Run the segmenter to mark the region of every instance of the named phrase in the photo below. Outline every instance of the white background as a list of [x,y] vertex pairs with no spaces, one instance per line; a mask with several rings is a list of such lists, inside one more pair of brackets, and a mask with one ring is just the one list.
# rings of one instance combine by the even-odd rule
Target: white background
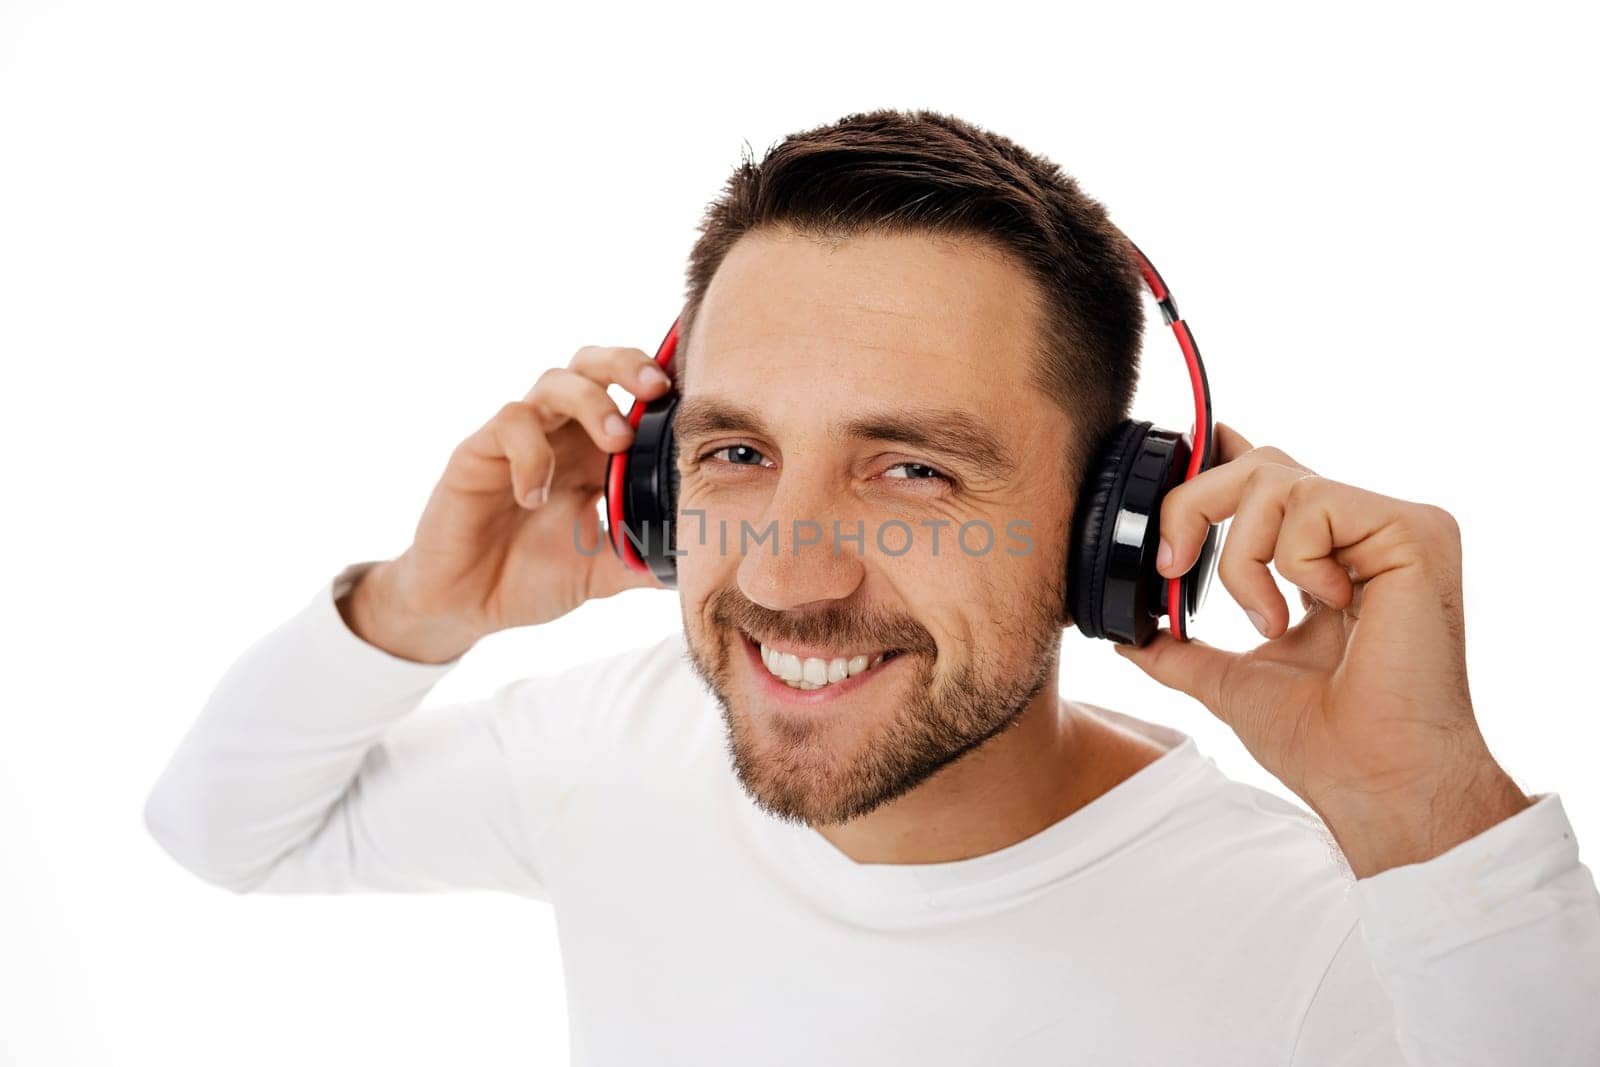
[[[758,154],[785,134],[878,106],[944,109],[1059,160],[1160,265],[1202,343],[1218,417],[1331,478],[1451,510],[1463,529],[1471,690],[1490,746],[1526,792],[1559,791],[1583,846],[1600,851],[1594,680],[1595,291],[1594,28],[1580,8],[1521,3],[1494,17],[1473,6],[984,5],[893,9],[858,4],[596,6],[587,13],[472,3],[0,3],[0,335],[4,485],[0,786],[0,1061],[18,1064],[565,1063],[567,1040],[558,946],[547,905],[489,894],[239,898],[195,880],[164,855],[140,822],[145,794],[220,674],[244,646],[299,607],[346,562],[398,554],[453,444],[585,343],[655,347],[682,301],[684,260],[701,214],[748,142]],[[431,703],[477,696],[502,681],[657,638],[680,621],[672,595],[643,589],[589,605],[548,627],[488,639],[431,694]],[[1187,730],[1228,774],[1288,795],[1203,708],[1069,630],[1061,680],[1067,694]],[[1135,415],[1183,431],[1192,418],[1178,349],[1153,327]],[[1259,640],[1219,583],[1196,630],[1226,648]]]

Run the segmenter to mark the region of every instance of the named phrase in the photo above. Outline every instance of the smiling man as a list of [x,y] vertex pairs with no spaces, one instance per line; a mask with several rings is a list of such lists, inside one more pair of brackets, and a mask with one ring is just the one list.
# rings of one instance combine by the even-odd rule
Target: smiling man
[[[231,667],[154,787],[145,810],[151,833],[189,871],[233,892],[288,893],[486,888],[551,902],[561,935],[575,1064],[1555,1064],[1600,1060],[1600,900],[1555,793],[1526,796],[1491,757],[1473,718],[1461,641],[1459,537],[1443,511],[1335,482],[1218,424],[1221,464],[1169,494],[1160,517],[1168,578],[1193,566],[1207,526],[1234,517],[1218,576],[1270,640],[1238,656],[1169,635],[1119,653],[1218,714],[1310,810],[1225,778],[1180,731],[1060,695],[1068,546],[1085,473],[1133,397],[1142,324],[1137,276],[1120,233],[1060,169],[999,136],[937,112],[875,111],[795,135],[734,172],[692,251],[674,383],[640,349],[585,347],[458,446],[401,557],[349,565]],[[632,433],[605,389],[614,383],[646,401],[675,388],[682,631],[653,644],[515,680],[480,702],[419,711],[425,694],[484,634],[552,621],[594,598],[661,584],[594,547],[607,455],[628,448]],[[1266,563],[1300,587],[1306,615],[1293,626]]]

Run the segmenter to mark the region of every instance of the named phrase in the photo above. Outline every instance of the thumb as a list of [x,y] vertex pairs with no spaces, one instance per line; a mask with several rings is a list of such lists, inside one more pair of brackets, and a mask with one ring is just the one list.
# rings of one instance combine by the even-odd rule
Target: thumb
[[606,598],[627,590],[638,588],[670,589],[649,570],[635,571],[628,567],[608,546],[604,558],[595,562],[592,573],[590,599]]
[[1180,641],[1167,629],[1160,629],[1149,643],[1141,647],[1130,644],[1115,644],[1115,650],[1123,658],[1131,661],[1152,678],[1166,686],[1183,692],[1199,701],[1220,718],[1224,719],[1225,681],[1229,671],[1240,655],[1217,648],[1195,638]]

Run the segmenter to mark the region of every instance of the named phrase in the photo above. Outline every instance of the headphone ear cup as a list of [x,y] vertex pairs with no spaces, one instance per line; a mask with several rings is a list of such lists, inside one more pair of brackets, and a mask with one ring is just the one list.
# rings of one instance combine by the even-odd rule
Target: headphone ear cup
[[[676,384],[666,393],[652,401],[635,400],[627,418],[635,434],[629,448],[609,455],[603,488],[607,533],[613,551],[628,570],[653,573],[666,587],[676,588],[675,532],[678,490],[677,451],[672,428],[678,397]],[[668,375],[678,344],[681,318],[675,319],[657,351],[655,364]]]
[[676,587],[675,529],[677,483],[675,439],[671,427],[679,396],[672,391],[647,404],[639,421],[618,482],[623,528],[617,532],[619,550],[632,570],[648,570],[666,586]]
[[1115,504],[1123,489],[1132,457],[1153,423],[1126,419],[1113,428],[1102,440],[1095,457],[1086,470],[1075,507],[1072,537],[1068,550],[1067,597],[1071,619],[1084,636],[1092,638],[1105,637],[1103,614],[1108,557],[1112,538],[1106,527],[1108,519],[1114,523],[1119,509]]
[[1199,575],[1186,575],[1175,591],[1170,580],[1160,575],[1155,566],[1161,509],[1166,494],[1183,481],[1191,451],[1182,435],[1142,422],[1124,422],[1111,437],[1086,488],[1083,507],[1076,519],[1075,539],[1069,556],[1075,569],[1068,572],[1077,624],[1084,635],[1143,646],[1153,637],[1163,613],[1174,619],[1173,626],[1184,627],[1186,604],[1193,600]]

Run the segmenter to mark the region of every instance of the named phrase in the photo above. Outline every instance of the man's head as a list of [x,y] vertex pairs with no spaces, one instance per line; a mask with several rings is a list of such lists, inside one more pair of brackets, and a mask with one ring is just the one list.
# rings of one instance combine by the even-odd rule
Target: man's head
[[[1123,237],[1058,168],[1000,137],[938,113],[878,111],[792,136],[737,171],[707,212],[691,260],[675,370],[682,399],[675,422],[679,477],[678,585],[693,665],[723,705],[731,757],[747,792],[772,814],[816,825],[846,822],[904,794],[1007,727],[1053,682],[1065,605],[1066,548],[1078,484],[1103,435],[1127,414],[1134,388],[1142,320],[1138,277]],[[791,689],[781,679],[810,658],[850,677],[820,689]],[[883,664],[850,672],[883,651]]]

